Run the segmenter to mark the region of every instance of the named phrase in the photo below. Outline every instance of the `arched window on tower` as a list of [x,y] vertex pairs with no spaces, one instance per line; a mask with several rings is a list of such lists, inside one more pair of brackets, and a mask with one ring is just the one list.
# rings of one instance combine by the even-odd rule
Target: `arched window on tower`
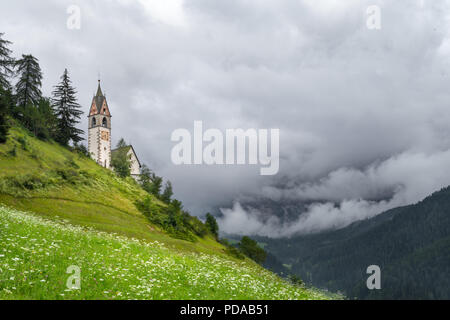
[[96,125],[96,120],[94,117],[92,120],[92,127],[95,127]]
[[102,121],[102,125],[103,127],[107,127],[107,120],[105,116]]

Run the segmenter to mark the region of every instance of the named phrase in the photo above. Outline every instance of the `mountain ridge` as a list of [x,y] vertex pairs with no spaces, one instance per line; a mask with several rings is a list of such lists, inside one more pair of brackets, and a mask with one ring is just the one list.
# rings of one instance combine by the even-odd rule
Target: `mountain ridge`
[[[292,265],[291,271],[314,285],[334,291],[343,291],[347,296],[365,299],[450,299],[450,213],[450,187],[445,187],[415,204],[391,209],[372,218],[355,222],[342,229],[283,239],[256,238],[268,244],[265,249],[283,263]],[[382,283],[382,290],[368,290],[366,286],[366,268],[370,265],[377,265],[381,267]]]

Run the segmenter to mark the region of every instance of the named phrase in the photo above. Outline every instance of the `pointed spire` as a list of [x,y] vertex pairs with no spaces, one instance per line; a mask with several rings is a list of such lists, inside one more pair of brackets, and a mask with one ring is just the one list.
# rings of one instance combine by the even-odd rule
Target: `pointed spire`
[[98,87],[97,91],[96,96],[100,97],[103,96],[103,95],[100,84],[100,78],[98,81]]

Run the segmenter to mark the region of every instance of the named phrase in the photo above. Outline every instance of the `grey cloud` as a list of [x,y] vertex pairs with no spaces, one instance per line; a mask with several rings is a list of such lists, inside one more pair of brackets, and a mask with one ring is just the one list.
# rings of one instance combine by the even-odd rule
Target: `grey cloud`
[[[303,213],[295,226],[283,226],[281,221],[269,220],[274,230],[267,227],[267,219],[254,212],[235,219],[251,218],[251,229],[268,228],[264,232],[275,234],[282,228],[287,234],[338,226],[376,214],[389,207],[418,201],[433,189],[450,183],[448,175],[422,174],[414,170],[426,172],[443,169],[441,162],[450,146],[450,119],[448,90],[450,41],[448,16],[449,4],[426,0],[423,9],[418,1],[387,2],[383,1],[190,1],[180,1],[182,7],[166,20],[155,9],[141,1],[51,1],[19,1],[0,3],[0,30],[12,41],[15,54],[31,53],[39,58],[44,72],[44,93],[48,95],[66,66],[69,70],[81,101],[87,112],[100,73],[113,117],[113,141],[122,137],[132,142],[141,159],[158,173],[173,182],[175,193],[195,215],[215,207],[231,207],[233,202],[246,197],[305,199],[321,202],[311,206],[308,218]],[[171,132],[179,127],[192,130],[193,120],[203,120],[205,127],[225,128],[280,128],[280,174],[275,177],[261,177],[256,167],[176,167],[170,162]],[[382,30],[370,32],[365,26],[365,8],[378,3],[382,10]],[[78,32],[66,29],[66,7],[71,4],[78,4],[82,11],[82,27]],[[236,224],[225,215],[222,228]],[[341,203],[341,210],[322,203]],[[401,163],[397,169],[387,170],[397,163]],[[416,161],[424,166],[410,166]],[[86,128],[86,120],[80,126]]]

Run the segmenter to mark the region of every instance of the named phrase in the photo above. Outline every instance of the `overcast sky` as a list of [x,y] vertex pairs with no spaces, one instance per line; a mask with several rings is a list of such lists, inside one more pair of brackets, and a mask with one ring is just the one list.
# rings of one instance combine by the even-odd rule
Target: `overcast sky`
[[[450,184],[450,4],[444,1],[420,0],[403,1],[311,0],[274,1],[246,0],[154,0],[144,1],[72,0],[0,1],[0,30],[13,45],[14,56],[31,53],[39,59],[44,74],[43,93],[49,95],[64,69],[68,69],[78,92],[79,101],[87,112],[100,75],[112,115],[113,144],[121,137],[133,144],[141,161],[172,182],[177,196],[193,214],[201,215],[210,207],[223,207],[224,218],[220,221],[223,231],[279,236],[343,226],[352,221],[372,216],[392,207],[416,202],[437,189]],[[170,139],[171,132],[179,127],[192,130],[194,120],[202,120],[205,128],[280,128],[280,172],[275,176],[259,176],[259,166],[176,166],[171,163],[170,152],[174,144]],[[248,196],[263,196],[278,200],[284,199],[318,201],[295,223],[284,225],[275,219],[262,221],[258,210],[243,210],[239,200]],[[378,5],[381,10],[381,30],[369,30],[366,25],[368,5]],[[81,8],[81,29],[67,29],[67,8],[73,4]],[[88,129],[84,117],[81,128]]]

